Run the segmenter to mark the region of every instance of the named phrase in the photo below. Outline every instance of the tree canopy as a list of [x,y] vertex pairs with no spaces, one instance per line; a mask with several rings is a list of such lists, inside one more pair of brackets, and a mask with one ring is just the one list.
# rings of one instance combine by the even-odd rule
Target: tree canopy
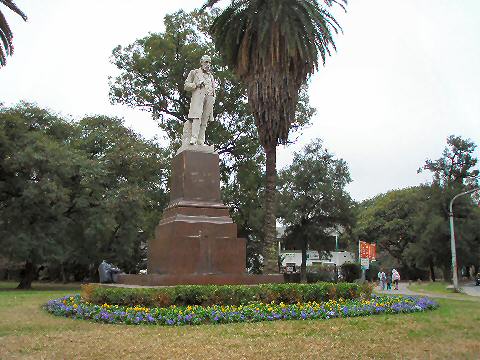
[[[436,278],[435,269],[439,267],[445,280],[449,280],[451,275],[451,261],[449,215],[449,203],[456,194],[478,186],[478,160],[475,155],[476,144],[467,139],[452,135],[447,138],[447,144],[440,158],[435,160],[427,160],[419,171],[429,171],[432,175],[431,182],[412,188],[392,191],[378,196],[361,204],[357,208],[358,217],[355,231],[357,239],[363,239],[377,243],[379,250],[393,257],[402,267],[408,277],[422,276],[420,269],[428,270],[432,279]],[[455,216],[457,256],[460,267],[472,265],[479,267],[480,233],[479,203],[474,196],[467,196],[456,199],[453,210]]]
[[294,158],[292,164],[280,172],[279,181],[279,198],[278,216],[286,226],[286,240],[299,244],[302,251],[302,262],[301,271],[303,280],[306,280],[306,251],[308,247],[325,252],[331,249],[328,244],[331,239],[331,230],[351,226],[354,220],[351,209],[353,202],[346,190],[346,186],[351,180],[347,164],[343,159],[337,159],[323,147],[322,142],[318,139],[305,146],[302,152],[294,154]]
[[133,271],[144,255],[139,253],[140,243],[153,235],[154,227],[167,200],[166,193],[167,175],[164,150],[154,143],[143,139],[125,127],[120,119],[98,116],[85,118],[77,122],[66,120],[48,111],[29,104],[21,104],[12,108],[1,108],[0,113],[0,245],[3,250],[2,254],[12,261],[25,261],[27,270],[21,286],[28,287],[39,265],[48,262],[52,270],[56,265],[64,277],[69,273],[81,279],[95,273],[99,262],[104,259],[114,262],[127,271]]

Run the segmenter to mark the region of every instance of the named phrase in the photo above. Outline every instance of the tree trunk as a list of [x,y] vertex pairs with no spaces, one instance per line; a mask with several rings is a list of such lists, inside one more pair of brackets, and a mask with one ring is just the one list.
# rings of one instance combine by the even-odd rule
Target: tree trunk
[[447,282],[452,282],[452,272],[450,266],[444,266],[442,269],[444,281]]
[[29,260],[27,260],[25,266],[25,271],[24,275],[16,289],[31,289],[31,284],[34,279],[35,275],[35,267],[33,263]]
[[264,257],[264,267],[263,272],[267,274],[278,273],[278,260],[276,234],[276,215],[275,211],[276,197],[276,146],[270,146],[265,148],[266,158],[266,178],[265,201],[265,214],[263,231],[264,235],[264,249],[263,253]]
[[61,266],[61,275],[62,281],[65,285],[67,282],[67,276],[65,270],[64,264],[62,261]]
[[431,262],[429,263],[430,275],[431,281],[435,282],[436,280],[435,275],[434,266],[433,262]]
[[306,261],[307,259],[307,243],[303,238],[302,241],[302,250],[301,248],[302,253],[301,272],[301,283],[307,283]]

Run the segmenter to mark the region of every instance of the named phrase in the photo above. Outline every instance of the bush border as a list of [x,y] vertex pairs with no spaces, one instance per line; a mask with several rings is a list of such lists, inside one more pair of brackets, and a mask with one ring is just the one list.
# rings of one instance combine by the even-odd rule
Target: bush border
[[321,302],[340,299],[370,298],[372,293],[372,285],[368,284],[344,283],[336,283],[319,282],[310,284],[299,284],[295,283],[285,284],[237,285],[185,285],[149,288],[129,288],[108,286],[95,284],[82,285],[82,297],[88,302],[101,305],[105,303],[113,305],[128,306],[163,307],[174,305],[178,306],[199,305],[203,306],[220,305],[243,305],[253,302],[269,303],[273,302],[291,304],[296,303]]

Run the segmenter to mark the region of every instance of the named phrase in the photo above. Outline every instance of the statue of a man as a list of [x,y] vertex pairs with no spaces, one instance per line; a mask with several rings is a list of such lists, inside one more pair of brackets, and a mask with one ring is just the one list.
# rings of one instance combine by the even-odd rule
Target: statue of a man
[[185,82],[184,87],[186,91],[191,91],[192,94],[188,118],[184,125],[182,139],[182,147],[189,145],[204,145],[205,141],[205,133],[208,121],[213,120],[213,108],[215,100],[215,84],[213,76],[211,72],[211,57],[205,54],[200,61],[201,67],[190,72]]

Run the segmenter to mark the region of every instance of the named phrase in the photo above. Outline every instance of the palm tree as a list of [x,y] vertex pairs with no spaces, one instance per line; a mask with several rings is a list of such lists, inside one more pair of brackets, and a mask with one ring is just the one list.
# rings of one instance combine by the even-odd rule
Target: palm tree
[[[223,56],[225,62],[247,86],[248,100],[255,119],[260,141],[266,154],[266,179],[264,237],[264,272],[271,273],[277,271],[275,198],[276,192],[276,148],[278,144],[286,144],[291,123],[294,119],[300,88],[319,67],[319,56],[325,65],[326,56],[331,55],[330,48],[336,50],[332,33],[338,34],[341,27],[332,15],[326,9],[337,3],[345,10],[346,0],[323,0],[325,7],[320,6],[317,0],[233,0],[214,20],[210,30],[216,47]],[[202,8],[211,7],[221,0],[209,0]]]
[[[0,9],[0,39],[3,46],[0,46],[0,68],[6,64],[6,57],[13,54],[13,35],[4,15]],[[13,1],[9,0],[0,0],[0,4],[2,4],[6,6],[19,15],[26,21],[28,17],[15,5]]]

